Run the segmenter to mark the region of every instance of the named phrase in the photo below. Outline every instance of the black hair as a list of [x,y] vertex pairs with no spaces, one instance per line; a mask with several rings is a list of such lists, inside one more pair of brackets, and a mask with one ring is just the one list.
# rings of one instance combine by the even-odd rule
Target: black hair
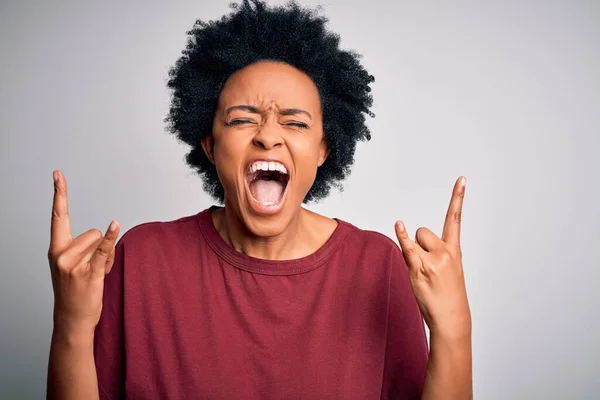
[[169,72],[168,88],[172,91],[170,111],[165,120],[168,124],[168,130],[192,148],[186,156],[186,162],[202,176],[205,190],[216,200],[224,202],[224,190],[218,178],[215,166],[209,160],[201,147],[201,138],[212,134],[212,124],[220,93],[225,82],[235,72],[258,61],[271,60],[286,63],[306,73],[315,83],[321,100],[324,140],[330,152],[324,164],[318,169],[315,181],[303,201],[319,200],[327,196],[332,186],[342,189],[341,183],[349,174],[358,140],[371,140],[370,132],[365,123],[366,115],[375,116],[370,110],[373,101],[369,84],[375,81],[359,62],[360,54],[339,49],[340,36],[325,29],[328,19],[318,14],[321,8],[311,9],[301,7],[294,0],[283,6],[269,7],[261,0],[245,0],[240,4],[231,4],[232,11],[219,20],[206,22],[198,20],[188,34],[187,46]]

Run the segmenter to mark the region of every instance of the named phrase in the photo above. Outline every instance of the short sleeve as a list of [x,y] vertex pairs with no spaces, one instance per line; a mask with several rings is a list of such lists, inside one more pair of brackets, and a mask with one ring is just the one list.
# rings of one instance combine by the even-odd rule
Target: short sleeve
[[386,349],[382,395],[382,399],[388,400],[399,399],[420,399],[425,381],[428,359],[428,346],[423,319],[409,281],[408,267],[399,248],[395,246],[391,257],[390,292]]
[[102,313],[98,324],[95,330],[94,343],[94,353],[100,396],[101,400],[112,400],[124,398],[125,391],[124,384],[124,326],[123,322],[124,294],[124,245],[121,239],[115,247],[115,258],[113,266],[110,272],[105,278]]

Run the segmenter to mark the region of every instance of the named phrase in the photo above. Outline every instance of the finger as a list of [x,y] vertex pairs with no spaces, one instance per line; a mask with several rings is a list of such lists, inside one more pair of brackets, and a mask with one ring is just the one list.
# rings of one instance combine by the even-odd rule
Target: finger
[[105,265],[105,274],[111,273],[110,272],[114,263],[115,258],[115,254],[116,250],[114,248],[109,255]]
[[58,254],[67,248],[72,240],[68,210],[67,185],[66,180],[60,171],[57,170],[53,172],[54,184],[54,196],[52,209],[51,232],[50,253],[54,254]]
[[420,227],[417,231],[415,235],[415,242],[423,249],[428,252],[434,251],[439,248],[442,247],[443,243],[439,237],[433,232],[429,229],[424,227]]
[[105,269],[109,257],[115,246],[119,231],[119,225],[117,221],[111,221],[111,222],[105,234],[103,239],[95,250],[90,262],[91,271],[92,275],[99,277],[104,276],[106,272]]
[[96,240],[87,247],[84,252],[81,253],[81,256],[78,262],[78,265],[83,267],[84,268],[88,268],[89,264],[91,260],[94,255],[97,248],[104,239],[104,237],[102,236]]
[[444,224],[442,235],[442,239],[445,243],[456,246],[460,246],[460,233],[462,214],[463,201],[465,193],[466,179],[465,177],[460,177],[455,184]]
[[[102,233],[96,229],[92,229],[84,233],[73,239],[67,250],[62,252],[58,258],[57,263],[60,261],[60,265],[64,268],[69,269],[81,263],[86,258],[86,253],[90,252],[89,248],[95,244],[93,243],[99,243],[99,240],[102,239]],[[89,261],[90,256],[86,259]]]
[[419,245],[412,241],[409,237],[404,224],[401,220],[395,223],[395,231],[403,254],[406,260],[407,264],[410,269],[420,268],[422,263],[419,253]]
[[72,252],[71,248],[59,255],[56,261],[56,268],[63,273],[72,273],[76,270],[83,271],[88,263],[94,250],[100,242],[101,238],[94,241],[84,249],[76,253]]
[[91,244],[102,238],[102,232],[97,229],[91,229],[73,239],[66,253],[76,255],[83,255]]

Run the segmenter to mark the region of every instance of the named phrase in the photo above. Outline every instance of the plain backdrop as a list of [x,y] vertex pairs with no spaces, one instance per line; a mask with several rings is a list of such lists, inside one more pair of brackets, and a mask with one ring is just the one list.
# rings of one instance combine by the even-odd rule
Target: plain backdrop
[[[473,318],[474,380],[476,399],[591,399],[600,397],[600,290],[599,286],[600,196],[600,1],[363,1],[305,0],[306,5],[322,4],[332,29],[342,34],[342,47],[362,53],[364,65],[374,76],[375,118],[369,120],[373,141],[358,144],[355,166],[343,192],[336,191],[312,209],[394,237],[393,223],[402,217],[412,232],[422,225],[440,233],[452,186],[458,175],[468,176],[463,229],[464,264]],[[187,149],[166,132],[163,119],[168,111],[167,73],[185,45],[186,33],[197,19],[212,20],[229,11],[228,1],[110,2],[12,1],[0,3],[0,169],[2,173],[0,219],[0,399],[43,399],[51,328],[53,298],[46,253],[48,249],[53,169],[61,169],[69,180],[72,227],[75,235],[94,227],[104,230],[112,218],[121,221],[123,232],[142,222],[173,219],[196,213],[212,204],[199,179],[183,162]]]

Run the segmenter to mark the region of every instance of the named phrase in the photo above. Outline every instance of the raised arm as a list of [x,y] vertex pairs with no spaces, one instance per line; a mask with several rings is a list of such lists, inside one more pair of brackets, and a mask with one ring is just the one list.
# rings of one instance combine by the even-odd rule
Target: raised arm
[[409,269],[410,281],[416,298],[424,318],[430,330],[430,353],[422,400],[469,400],[473,398],[472,383],[471,316],[464,281],[460,240],[460,227],[463,201],[465,190],[465,179],[460,177],[454,187],[441,238],[437,237],[432,231],[426,228],[418,228],[414,242],[409,238],[404,225],[400,220],[396,224],[396,233]]
[[112,267],[114,259],[114,246],[119,233],[119,224],[113,220],[104,236],[98,229],[89,230],[76,238],[72,238],[68,210],[67,187],[65,177],[58,171],[54,171],[54,198],[52,211],[50,247],[48,252],[54,295],[54,324],[49,359],[47,386],[47,399],[98,399],[99,395],[94,356],[94,330],[100,318],[105,274],[109,272]]

